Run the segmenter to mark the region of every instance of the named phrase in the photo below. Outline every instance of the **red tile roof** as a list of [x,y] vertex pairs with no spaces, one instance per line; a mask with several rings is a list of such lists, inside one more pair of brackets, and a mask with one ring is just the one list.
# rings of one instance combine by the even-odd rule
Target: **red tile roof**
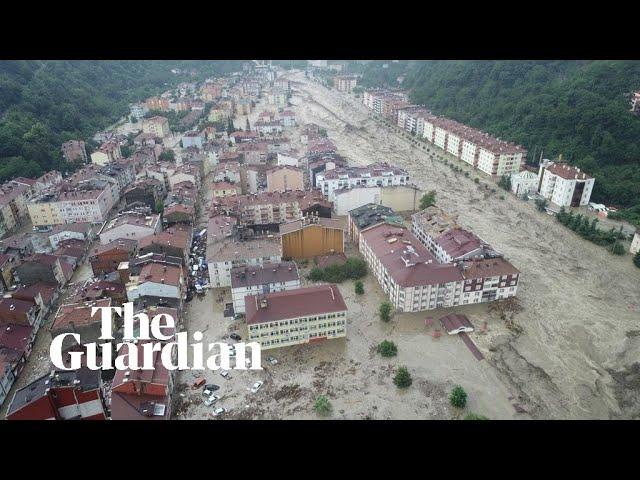
[[[334,284],[328,284],[260,295],[245,297],[246,324],[254,324],[287,319],[311,315],[315,315],[346,311],[347,307],[338,287]],[[266,300],[266,307],[261,307],[263,300]]]
[[451,264],[438,264],[433,256],[410,231],[404,228],[383,223],[364,230],[361,234],[368,245],[372,250],[375,256],[380,260],[396,283],[403,287],[409,287],[445,283],[463,280],[462,274],[459,269]]

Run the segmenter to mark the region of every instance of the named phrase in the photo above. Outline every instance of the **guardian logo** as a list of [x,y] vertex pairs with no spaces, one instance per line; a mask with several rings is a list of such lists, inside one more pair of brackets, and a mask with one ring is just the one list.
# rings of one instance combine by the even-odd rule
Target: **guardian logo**
[[[129,302],[120,307],[92,307],[91,317],[101,310],[101,333],[100,340],[105,340],[103,344],[89,343],[84,345],[86,351],[69,351],[70,367],[66,366],[63,360],[63,345],[67,337],[73,338],[78,344],[82,344],[80,335],[76,333],[66,333],[55,336],[50,347],[50,358],[56,368],[62,370],[77,370],[85,364],[90,370],[154,370],[154,352],[160,352],[163,366],[168,370],[230,370],[231,359],[235,358],[234,370],[261,370],[261,349],[258,342],[237,343],[232,346],[226,343],[209,343],[207,347],[207,357],[205,362],[205,355],[202,332],[196,330],[193,334],[193,339],[196,343],[188,344],[188,332],[181,332],[165,336],[163,329],[175,330],[175,320],[170,314],[161,313],[150,319],[145,313],[133,314],[133,303]],[[114,363],[113,339],[113,313],[124,318],[124,331],[123,342],[115,345],[116,358]],[[128,345],[128,355],[117,355],[125,345]],[[139,324],[139,335],[134,334],[136,319]],[[251,352],[250,362],[247,361],[247,346]],[[188,360],[190,348],[192,352],[192,364]],[[86,355],[85,363],[81,358]],[[100,356],[102,361],[97,363]]]

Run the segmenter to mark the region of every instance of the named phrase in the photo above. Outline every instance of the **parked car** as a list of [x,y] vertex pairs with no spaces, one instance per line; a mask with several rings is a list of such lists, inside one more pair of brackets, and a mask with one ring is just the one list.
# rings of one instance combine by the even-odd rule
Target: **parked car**
[[235,333],[231,333],[230,336],[231,339],[238,341],[242,340],[241,336],[239,334]]
[[214,392],[220,389],[220,386],[213,384],[206,384],[205,387],[205,393],[208,389],[209,392]]
[[273,357],[267,357],[267,360],[271,365],[275,365],[279,362]]
[[212,406],[220,397],[216,395],[211,395],[204,400],[204,404],[207,406]]
[[218,416],[226,412],[227,411],[226,409],[222,407],[218,407],[213,411],[213,415],[216,416]]
[[262,387],[263,383],[262,381],[257,381],[259,382],[255,382],[251,388],[251,393],[257,393],[260,389]]
[[221,376],[226,379],[230,379],[229,372],[224,370],[221,370],[220,373]]

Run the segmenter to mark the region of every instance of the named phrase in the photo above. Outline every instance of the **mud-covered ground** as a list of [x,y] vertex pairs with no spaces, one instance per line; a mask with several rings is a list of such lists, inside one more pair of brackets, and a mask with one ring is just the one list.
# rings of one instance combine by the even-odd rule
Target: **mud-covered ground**
[[[513,317],[519,328],[475,338],[500,380],[519,397],[533,418],[638,418],[640,414],[640,271],[634,267],[628,255],[617,257],[577,236],[548,215],[538,212],[530,202],[524,202],[500,190],[483,175],[466,168],[462,162],[455,162],[464,172],[455,172],[443,160],[454,161],[436,147],[414,142],[372,118],[369,113],[355,98],[329,90],[297,74],[293,102],[301,122],[313,122],[325,127],[340,151],[354,164],[368,164],[375,161],[386,161],[408,169],[414,181],[425,190],[436,189],[439,207],[459,214],[460,221],[505,254],[522,272],[518,296],[522,310]],[[489,329],[495,331],[502,328],[499,322],[489,322]],[[405,314],[396,323],[404,324]],[[472,180],[479,176],[478,185]]]

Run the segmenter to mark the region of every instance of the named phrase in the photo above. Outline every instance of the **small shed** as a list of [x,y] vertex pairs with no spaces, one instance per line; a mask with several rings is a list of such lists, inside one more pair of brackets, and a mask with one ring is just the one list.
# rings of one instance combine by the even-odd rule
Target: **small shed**
[[449,335],[458,334],[462,332],[473,332],[473,327],[471,323],[468,318],[464,315],[456,314],[450,314],[440,318],[439,320],[443,327]]

